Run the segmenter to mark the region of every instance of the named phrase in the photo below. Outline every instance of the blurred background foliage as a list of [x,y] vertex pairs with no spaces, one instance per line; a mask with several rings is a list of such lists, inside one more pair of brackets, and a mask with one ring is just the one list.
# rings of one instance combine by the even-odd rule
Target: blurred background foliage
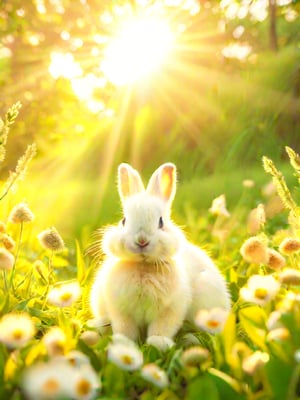
[[[0,176],[4,181],[29,143],[37,143],[38,154],[30,168],[30,176],[17,194],[21,200],[26,200],[41,217],[40,225],[53,224],[66,233],[79,232],[85,224],[92,229],[119,218],[120,213],[115,185],[115,174],[118,163],[125,161],[143,171],[146,179],[159,164],[168,161],[176,162],[181,183],[175,207],[184,211],[187,203],[199,209],[209,206],[213,197],[225,192],[230,206],[241,195],[243,179],[256,179],[258,186],[267,180],[261,168],[261,155],[268,155],[276,162],[285,162],[284,145],[300,151],[300,2],[295,0],[138,0],[99,1],[87,0],[2,0],[0,10],[0,115],[4,115],[9,107],[19,100],[23,105],[19,117],[10,134],[6,160]],[[106,47],[123,20],[129,16],[152,15],[157,14],[167,20],[176,38],[174,48],[159,70],[133,83],[120,85],[109,80],[102,68]],[[120,64],[126,64],[126,52]]]

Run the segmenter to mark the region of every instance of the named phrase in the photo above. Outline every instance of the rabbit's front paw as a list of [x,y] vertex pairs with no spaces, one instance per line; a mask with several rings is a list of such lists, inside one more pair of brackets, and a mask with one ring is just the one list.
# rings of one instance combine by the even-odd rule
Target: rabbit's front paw
[[173,340],[165,336],[153,335],[147,338],[147,344],[151,345],[155,347],[159,350],[161,351],[165,351],[174,346],[174,344]]

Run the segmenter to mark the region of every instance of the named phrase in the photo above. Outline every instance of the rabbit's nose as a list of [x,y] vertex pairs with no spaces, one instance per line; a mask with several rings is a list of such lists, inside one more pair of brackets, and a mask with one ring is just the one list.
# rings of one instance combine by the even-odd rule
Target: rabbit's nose
[[143,236],[139,236],[137,239],[136,243],[139,247],[143,248],[147,246],[149,243],[149,241]]

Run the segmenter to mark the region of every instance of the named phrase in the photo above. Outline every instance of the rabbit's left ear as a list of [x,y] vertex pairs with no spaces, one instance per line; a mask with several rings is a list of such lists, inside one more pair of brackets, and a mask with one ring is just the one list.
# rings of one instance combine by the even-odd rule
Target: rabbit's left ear
[[152,195],[156,196],[162,199],[166,204],[170,206],[174,198],[176,191],[176,166],[171,163],[165,163],[160,166],[152,175],[149,181],[147,188],[147,192]]
[[128,164],[123,163],[118,166],[118,188],[121,199],[123,202],[127,198],[137,193],[144,191],[144,186],[138,171],[133,168]]

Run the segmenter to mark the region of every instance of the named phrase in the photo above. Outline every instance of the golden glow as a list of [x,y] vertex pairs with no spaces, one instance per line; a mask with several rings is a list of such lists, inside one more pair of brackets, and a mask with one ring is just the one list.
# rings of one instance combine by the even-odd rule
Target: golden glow
[[52,76],[56,79],[60,77],[65,77],[63,78],[71,79],[82,75],[82,70],[80,66],[74,59],[73,55],[70,53],[63,53],[53,52],[51,55],[51,63],[49,67],[49,71]]
[[117,36],[111,40],[105,51],[105,58],[101,65],[101,69],[109,81],[116,85],[120,86],[132,83],[142,79],[158,69],[162,65],[171,49],[174,41],[174,37],[166,21],[154,18],[140,19],[129,20],[122,28]]

